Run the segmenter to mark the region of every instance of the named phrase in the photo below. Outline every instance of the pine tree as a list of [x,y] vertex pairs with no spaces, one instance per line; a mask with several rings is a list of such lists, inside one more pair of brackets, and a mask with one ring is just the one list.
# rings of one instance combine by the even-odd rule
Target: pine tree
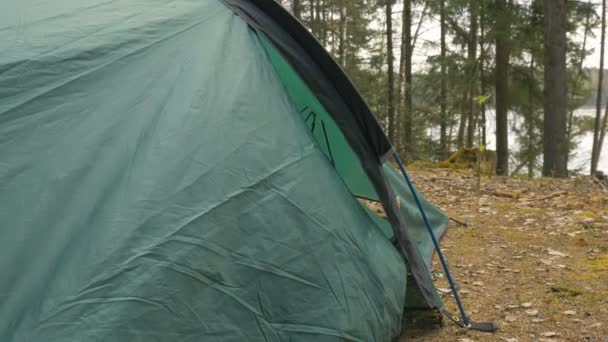
[[440,0],[440,65],[441,71],[440,100],[440,149],[442,157],[446,158],[449,151],[449,144],[447,134],[448,119],[447,110],[447,67],[446,62],[447,50],[446,37],[447,31],[446,4],[446,0]]
[[509,50],[508,43],[510,35],[510,9],[506,0],[496,0],[496,47],[495,88],[496,96],[496,141],[497,163],[496,171],[498,175],[508,175],[509,171],[508,125],[509,93],[508,84],[509,74],[508,70],[509,66]]
[[567,90],[566,49],[567,38],[566,34],[567,16],[567,0],[544,0],[544,35],[545,39],[544,80],[544,130],[543,137],[544,152],[543,175],[551,177],[567,177],[566,157],[567,153],[566,130]]
[[601,28],[600,51],[600,63],[598,87],[596,105],[596,112],[594,130],[594,134],[592,154],[591,165],[591,174],[593,175],[596,173],[606,130],[606,123],[608,115],[608,104],[607,106],[602,127],[600,127],[600,121],[602,106],[602,96],[604,76],[604,60],[606,36],[606,0],[602,0],[602,10],[601,15],[602,21]]

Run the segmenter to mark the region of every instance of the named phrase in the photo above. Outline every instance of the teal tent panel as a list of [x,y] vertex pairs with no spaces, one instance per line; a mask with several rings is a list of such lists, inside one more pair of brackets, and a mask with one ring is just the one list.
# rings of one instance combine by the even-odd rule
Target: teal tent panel
[[29,15],[31,22],[7,21],[12,37],[0,41],[2,52],[12,43],[11,54],[0,53],[0,233],[0,341],[177,341],[385,341],[399,333],[406,283],[404,261],[360,206],[315,141],[275,71],[256,33],[218,1],[60,1],[53,2],[54,8],[45,14],[51,4],[11,1],[9,5]]
[[[405,182],[402,175],[389,163],[385,163],[384,168],[384,173],[395,193],[399,197],[400,209],[400,214],[402,215],[406,228],[415,242],[420,254],[422,255],[429,269],[435,248],[419,209],[412,193]],[[434,234],[439,240],[446,230],[450,219],[445,214],[426,199],[419,191],[417,194],[422,204],[424,210],[431,225]]]
[[[435,248],[419,209],[412,193],[402,176],[390,163],[385,163],[384,168],[384,173],[399,200],[400,207],[399,210],[408,233],[415,243],[417,249],[430,271],[433,254],[435,253]],[[449,218],[443,212],[428,201],[419,191],[417,194],[421,202],[423,208],[431,225],[433,233],[439,240],[448,228]],[[410,275],[407,290],[405,306],[406,310],[413,310],[428,309],[428,304],[424,299],[418,286]],[[437,303],[441,303],[441,299],[437,292],[433,292]]]
[[386,218],[381,217],[367,206],[362,204],[362,206],[365,210],[368,215],[386,238],[391,240],[394,236],[393,228]]
[[330,115],[309,88],[279,52],[261,33],[260,38],[269,56],[293,103],[297,107],[320,148],[332,162],[336,170],[354,195],[360,197],[373,200],[378,200],[378,195],[362,166],[357,156],[351,148],[343,134]]

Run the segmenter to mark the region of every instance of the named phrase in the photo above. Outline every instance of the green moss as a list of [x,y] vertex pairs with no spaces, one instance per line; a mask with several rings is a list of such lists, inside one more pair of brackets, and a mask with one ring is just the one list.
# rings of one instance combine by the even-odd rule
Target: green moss
[[592,212],[588,212],[588,211],[586,212],[582,212],[574,214],[573,217],[581,219],[592,219],[596,220],[600,217],[596,214]]
[[605,254],[593,260],[588,260],[588,265],[591,270],[600,272],[604,271],[608,271],[608,254]]

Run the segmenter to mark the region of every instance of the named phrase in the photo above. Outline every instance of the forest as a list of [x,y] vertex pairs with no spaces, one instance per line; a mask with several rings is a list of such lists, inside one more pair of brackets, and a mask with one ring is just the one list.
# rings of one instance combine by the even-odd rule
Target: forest
[[[565,177],[608,169],[608,159],[605,140],[608,123],[607,82],[604,66],[606,19],[606,0],[283,0],[282,4],[305,24],[334,57],[358,88],[385,129],[388,136],[405,160],[440,162],[461,148],[481,150],[495,158],[495,170],[498,175]],[[591,137],[588,150],[579,146]]]

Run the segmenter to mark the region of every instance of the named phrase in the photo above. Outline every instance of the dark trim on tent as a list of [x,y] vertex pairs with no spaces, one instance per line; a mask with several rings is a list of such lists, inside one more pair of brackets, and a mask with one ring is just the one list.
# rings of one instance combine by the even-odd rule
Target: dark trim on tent
[[318,41],[301,23],[279,4],[273,0],[221,0],[253,28],[264,34],[273,45],[277,48],[315,95],[341,130],[353,150],[358,156],[367,175],[374,186],[391,224],[401,252],[404,256],[422,294],[430,308],[443,308],[442,304],[436,293],[429,271],[399,215],[395,197],[385,177],[382,164],[389,158],[393,150],[391,144],[363,98],[338,64]]
[[[361,145],[367,145],[372,148],[375,155],[384,156],[392,152],[392,146],[375,117],[358,91],[348,77],[327,51],[320,43],[301,23],[274,0],[225,0],[223,1],[255,29],[265,34],[268,38],[300,74],[300,76],[308,85],[335,120],[336,124],[341,128],[349,141],[358,139]],[[337,98],[346,99],[346,102],[336,100]],[[356,153],[362,152],[354,146]]]

